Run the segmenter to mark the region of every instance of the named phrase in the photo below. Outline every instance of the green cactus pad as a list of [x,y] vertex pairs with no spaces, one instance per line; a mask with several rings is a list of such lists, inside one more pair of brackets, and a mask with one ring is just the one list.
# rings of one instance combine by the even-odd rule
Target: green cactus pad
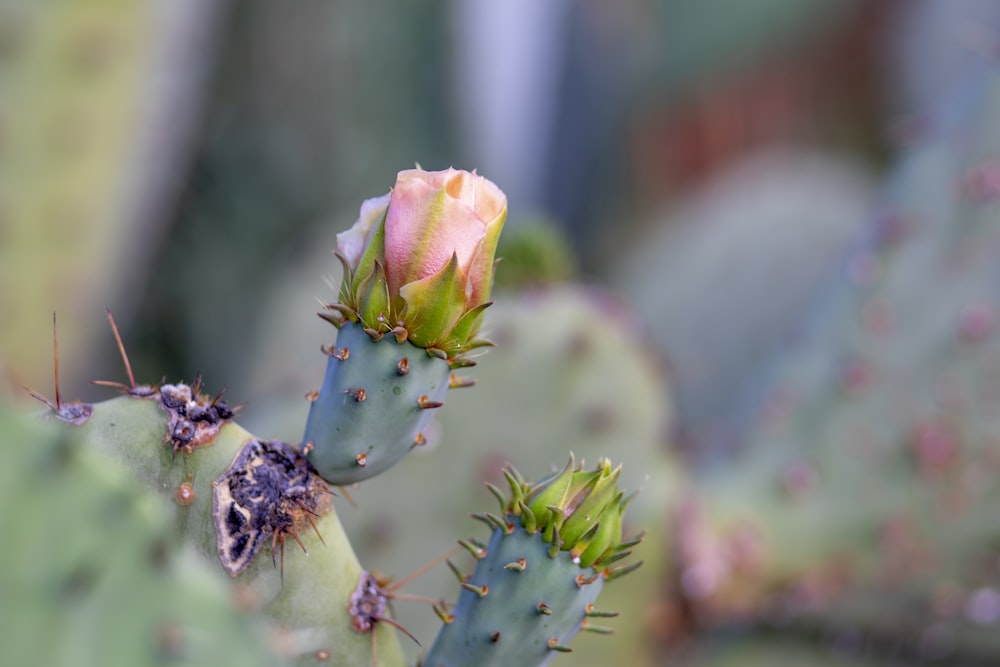
[[494,530],[485,555],[478,563],[474,573],[464,586],[452,614],[454,618],[443,627],[423,664],[429,667],[494,666],[498,667],[544,665],[563,650],[585,621],[587,612],[603,588],[604,577],[579,579],[584,572],[568,552],[560,551],[553,557],[549,557],[550,546],[539,533],[531,534],[516,526],[509,535],[500,529]]
[[[289,453],[290,445],[266,443],[271,457],[244,456],[248,443],[262,443],[234,422],[222,423],[216,438],[187,454],[164,445],[169,417],[155,400],[125,396],[94,405],[94,414],[85,425],[72,428],[86,438],[90,453],[123,466],[130,477],[165,508],[170,548],[184,550],[203,567],[218,575],[231,595],[259,613],[283,657],[298,665],[314,665],[322,655],[332,664],[367,665],[372,662],[372,639],[354,631],[346,604],[362,571],[335,511],[315,507],[293,487],[277,499],[285,505],[269,512],[229,489],[242,508],[251,508],[250,516],[261,536],[253,558],[228,562],[221,552],[213,503],[220,485],[231,480],[235,462],[262,463],[266,457],[273,465],[301,460]],[[400,667],[404,664],[399,645],[390,628],[378,628],[378,664],[382,667]],[[319,517],[310,514],[315,530],[306,518],[303,526],[296,516],[297,498]],[[291,527],[301,544],[282,544]],[[305,490],[321,483],[291,484]],[[257,467],[256,481],[269,473]],[[241,664],[230,660],[219,660],[214,664]],[[289,473],[289,480],[296,482],[300,476]],[[322,495],[316,502],[329,503]]]
[[5,459],[0,476],[0,527],[9,542],[0,553],[0,641],[4,665],[139,667],[164,664],[261,666],[283,664],[270,648],[264,619],[236,606],[226,577],[198,558],[189,544],[173,548],[168,505],[136,484],[125,469],[102,458],[82,437],[82,430],[15,418],[0,411],[0,442],[4,443]]
[[424,441],[423,432],[436,408],[440,406],[449,386],[450,366],[447,362],[405,342],[399,344],[391,334],[375,342],[360,324],[346,324],[339,330],[336,348],[331,350],[323,386],[311,406],[303,440],[310,460],[322,477],[332,484],[345,485],[365,480],[393,466],[413,448]]

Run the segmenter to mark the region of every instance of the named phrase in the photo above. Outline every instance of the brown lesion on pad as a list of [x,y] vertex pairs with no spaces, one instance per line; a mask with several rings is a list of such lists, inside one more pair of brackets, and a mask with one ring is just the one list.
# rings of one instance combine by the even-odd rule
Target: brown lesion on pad
[[332,492],[305,457],[295,446],[279,441],[250,440],[238,453],[230,466],[213,484],[213,515],[217,536],[219,556],[223,566],[232,576],[236,576],[248,566],[267,539],[271,542],[272,561],[275,561],[275,549],[280,546],[283,569],[285,538],[290,536],[306,551],[299,537],[300,532],[310,526],[323,541],[313,520],[329,512],[332,507]]

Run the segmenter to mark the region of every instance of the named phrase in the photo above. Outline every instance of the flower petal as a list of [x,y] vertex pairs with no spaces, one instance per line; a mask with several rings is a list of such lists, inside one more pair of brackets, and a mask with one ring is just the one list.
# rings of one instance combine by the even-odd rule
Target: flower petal
[[391,192],[380,197],[369,199],[363,202],[358,219],[350,229],[337,235],[337,243],[339,252],[344,256],[352,267],[356,267],[367,245],[373,228],[383,217],[388,206]]
[[463,274],[467,273],[477,248],[486,233],[486,225],[468,204],[449,195],[447,188],[436,188],[421,179],[399,178],[393,190],[386,217],[385,252],[387,277],[390,293],[395,294],[406,284],[421,280],[438,272],[455,256]]

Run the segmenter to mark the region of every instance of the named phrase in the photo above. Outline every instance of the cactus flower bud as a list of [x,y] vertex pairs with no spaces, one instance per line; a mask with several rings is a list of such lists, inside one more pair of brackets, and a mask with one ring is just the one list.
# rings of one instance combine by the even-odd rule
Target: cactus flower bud
[[507,211],[506,196],[491,182],[475,173],[451,169],[433,172],[415,169],[400,172],[390,193],[363,203],[359,219],[351,229],[338,235],[338,255],[346,268],[337,310],[352,322],[360,321],[366,329],[402,334],[416,347],[440,349],[450,358],[470,349],[488,301],[493,281],[495,251]]
[[[608,547],[620,541],[620,523],[614,515],[620,515],[622,495],[618,488],[618,482],[621,466],[613,469],[608,459],[602,459],[594,470],[584,472],[581,465],[576,467],[572,455],[567,466],[558,474],[540,484],[530,498],[528,506],[534,516],[543,518],[542,523],[547,524],[545,537],[546,541],[554,539],[553,531],[558,531],[561,549],[581,552],[594,543],[593,553],[595,559]],[[599,548],[594,542],[597,537],[606,544]],[[607,523],[615,523],[618,528],[610,531]],[[602,521],[604,530],[593,531]]]

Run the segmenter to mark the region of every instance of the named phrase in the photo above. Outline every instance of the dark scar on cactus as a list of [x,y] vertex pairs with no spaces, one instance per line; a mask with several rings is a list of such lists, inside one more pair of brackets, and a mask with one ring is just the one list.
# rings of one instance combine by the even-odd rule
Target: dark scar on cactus
[[266,540],[270,537],[272,562],[277,566],[276,551],[280,548],[281,571],[283,576],[285,538],[290,536],[306,552],[298,532],[309,526],[323,540],[313,519],[329,512],[332,506],[332,492],[299,450],[285,442],[250,440],[237,454],[230,466],[213,484],[213,517],[216,530],[219,556],[223,567],[234,577],[241,573],[252,561]]
[[200,393],[202,378],[198,376],[190,386],[184,383],[160,385],[158,393],[160,407],[168,414],[167,433],[163,441],[172,447],[175,454],[179,451],[190,455],[196,448],[211,444],[214,440],[223,424],[232,419],[239,406],[232,407],[222,399],[225,392],[225,387],[214,397],[209,397]]
[[88,421],[93,413],[93,406],[80,401],[62,402],[59,384],[59,363],[56,315],[53,311],[53,357],[55,401],[51,401],[43,395],[27,387],[23,387],[32,397],[46,405],[51,411],[50,417],[55,418],[72,425],[81,425]]

